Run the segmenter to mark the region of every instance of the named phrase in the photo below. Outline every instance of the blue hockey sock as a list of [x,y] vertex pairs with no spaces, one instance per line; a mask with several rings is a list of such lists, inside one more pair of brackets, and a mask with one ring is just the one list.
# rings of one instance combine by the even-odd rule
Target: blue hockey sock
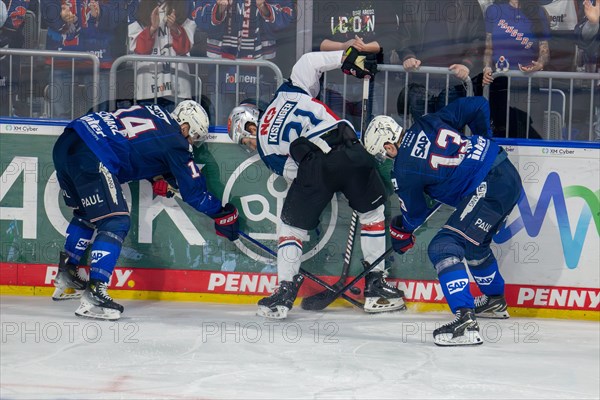
[[498,265],[497,261],[493,255],[492,255],[479,265],[469,265],[469,269],[473,277],[482,293],[488,296],[494,296],[503,294],[505,282],[499,271]]
[[462,267],[458,265],[443,270],[439,275],[439,280],[444,294],[452,312],[455,313],[460,308],[467,308],[474,309],[474,299],[469,289],[469,277],[463,263],[461,263]]
[[71,264],[79,265],[80,261],[89,245],[95,229],[92,224],[77,217],[73,217],[68,226],[66,232],[65,252],[69,255],[69,259],[67,262]]
[[111,276],[121,251],[122,243],[122,239],[118,236],[109,232],[99,232],[92,246],[91,253],[91,268],[90,279],[108,282]]

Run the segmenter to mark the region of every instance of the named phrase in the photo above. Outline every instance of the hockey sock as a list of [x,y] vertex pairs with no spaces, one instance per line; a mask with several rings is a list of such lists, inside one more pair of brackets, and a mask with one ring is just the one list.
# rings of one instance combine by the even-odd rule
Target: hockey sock
[[91,267],[90,280],[99,280],[108,283],[120,254],[123,239],[114,233],[102,231],[98,233],[91,249]]
[[469,277],[463,262],[443,269],[438,275],[440,283],[448,304],[454,314],[459,308],[467,308],[474,309],[474,299],[469,289]]
[[303,249],[302,241],[299,238],[290,236],[279,237],[279,243],[277,251],[277,266],[279,282],[286,281],[292,281],[294,276],[298,273],[300,266]]
[[92,224],[77,217],[73,217],[68,226],[66,232],[66,240],[64,248],[69,257],[68,264],[80,265],[80,261],[89,245],[95,229]]
[[473,277],[482,293],[488,296],[494,296],[503,294],[505,282],[499,271],[498,265],[497,261],[493,255],[491,255],[480,264],[474,265],[475,261],[470,260],[468,261],[469,269]]
[[[371,263],[384,253],[385,249],[385,225],[384,221],[379,221],[374,223],[361,225],[360,239],[361,243],[361,247],[364,259],[368,262]],[[374,271],[384,271],[384,263],[382,262],[372,270]]]

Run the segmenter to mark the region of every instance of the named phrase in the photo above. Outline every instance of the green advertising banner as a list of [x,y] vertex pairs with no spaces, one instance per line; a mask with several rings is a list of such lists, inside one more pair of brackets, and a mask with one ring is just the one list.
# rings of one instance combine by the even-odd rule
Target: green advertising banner
[[[42,264],[57,263],[58,254],[64,243],[64,233],[72,213],[64,204],[55,175],[51,154],[57,136],[45,133],[43,127],[35,132],[3,132],[0,136],[0,155],[2,162],[0,201],[1,262]],[[189,207],[179,198],[168,199],[153,196],[150,183],[143,181],[123,185],[132,215],[132,227],[124,245],[118,265],[134,268],[177,269],[271,273],[276,272],[273,257],[246,241],[246,249],[240,249],[234,244],[215,235],[212,220]],[[276,249],[276,224],[287,190],[287,181],[269,171],[256,154],[250,154],[238,146],[214,140],[197,150],[196,161],[207,178],[209,189],[215,194],[236,205],[240,211],[242,230],[271,249]],[[338,195],[323,214],[319,228],[309,233],[311,238],[304,246],[303,268],[320,275],[340,275],[351,216],[346,200]],[[392,256],[387,261],[391,276],[409,279],[434,279],[435,275],[427,257],[426,245],[449,214],[447,210],[437,213],[417,235],[418,243],[414,250],[403,256]],[[360,236],[356,235],[351,271],[355,273],[361,270]],[[386,214],[388,218],[399,213],[399,205],[390,188]],[[389,177],[390,162],[381,166],[382,174]],[[247,250],[260,257],[258,262],[246,255]]]

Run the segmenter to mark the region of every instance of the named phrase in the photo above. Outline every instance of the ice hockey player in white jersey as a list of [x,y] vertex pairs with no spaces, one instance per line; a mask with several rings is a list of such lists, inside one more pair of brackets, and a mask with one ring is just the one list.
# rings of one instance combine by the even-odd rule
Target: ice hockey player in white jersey
[[[362,146],[351,123],[338,117],[324,104],[315,98],[319,91],[319,80],[323,72],[341,68],[346,73],[363,78],[374,70],[353,47],[345,51],[315,52],[304,54],[293,67],[290,80],[282,84],[258,121],[260,112],[254,105],[244,104],[233,109],[228,120],[229,134],[233,141],[258,151],[262,159],[271,170],[292,182],[282,209],[278,231],[277,265],[279,286],[272,295],[260,300],[258,314],[273,319],[284,319],[292,306],[304,278],[299,273],[304,241],[308,239],[308,231],[316,228],[321,214],[336,192],[342,192],[349,201],[349,206],[358,213],[361,229],[360,244],[366,262],[372,262],[385,251],[385,232],[384,213],[385,189],[376,167],[376,161]],[[365,293],[365,312],[391,311],[405,308],[402,291],[387,284],[383,267],[379,266],[366,276]]]

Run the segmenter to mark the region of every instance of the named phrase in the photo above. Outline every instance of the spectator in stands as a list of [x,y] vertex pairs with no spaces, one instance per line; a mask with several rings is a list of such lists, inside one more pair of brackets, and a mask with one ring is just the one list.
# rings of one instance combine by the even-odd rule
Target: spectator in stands
[[[8,49],[9,48],[18,49],[22,48],[24,38],[22,32],[23,27],[27,10],[37,10],[38,4],[37,0],[0,0],[0,48]],[[12,105],[14,109],[17,105],[17,94],[19,89],[20,73],[20,56],[11,56],[4,56],[0,58],[0,116],[13,116],[13,110],[9,108],[11,104],[9,97],[9,92],[12,92]]]
[[574,71],[573,64],[576,48],[573,31],[578,21],[577,10],[578,6],[582,3],[582,0],[542,0],[541,4],[548,16],[550,28],[549,47],[552,48],[552,56],[548,64],[545,65],[544,70],[549,71]]
[[[495,136],[506,136],[507,82],[507,77],[493,78],[491,73],[512,70],[519,70],[523,72],[534,72],[543,70],[550,58],[550,53],[548,41],[550,34],[549,22],[545,11],[540,5],[539,0],[496,0],[486,11],[486,42],[484,58],[483,85],[490,85],[490,93],[491,115]],[[519,101],[528,97],[518,92],[519,81],[513,80],[511,84],[511,99],[509,135],[513,137],[524,137],[527,130],[527,124],[531,125],[531,118],[527,119],[527,113],[522,110],[526,107],[517,108]],[[529,130],[529,138],[539,138],[539,134],[530,125]],[[532,101],[532,105],[541,102]]]
[[[351,46],[362,52],[375,53],[391,48],[394,38],[390,35],[395,29],[395,11],[398,6],[395,1],[383,0],[367,2],[357,0],[350,1],[339,1],[335,4],[325,1],[316,1],[313,13],[313,24],[314,28],[313,51],[325,51],[346,50]],[[321,92],[321,99],[325,101],[337,115],[342,116],[352,122],[356,129],[360,129],[362,109],[362,83],[356,80],[345,80],[343,74],[339,71],[333,71],[326,74],[326,87]],[[375,90],[375,83],[378,79],[371,79],[369,92],[368,115],[372,115],[373,105],[377,108],[376,113],[383,113],[383,83]],[[344,79],[346,83],[346,89],[344,98]]]
[[[422,66],[446,68],[454,73],[449,82],[449,89],[446,94],[446,77],[431,75],[429,82],[429,92],[426,93],[425,81],[427,77],[423,74],[411,74],[408,97],[408,110],[414,120],[427,113],[436,112],[450,102],[466,95],[466,90],[463,82],[469,78],[474,79],[481,70],[485,36],[484,21],[481,6],[477,0],[443,0],[434,2],[408,1],[400,4],[397,10],[398,25],[397,44],[391,56],[391,63],[402,64],[407,72],[416,71]],[[403,115],[405,94],[402,90],[398,100],[398,113]]]
[[[194,40],[195,23],[191,18],[193,4],[191,0],[140,0],[135,11],[130,11],[130,17],[135,16],[135,20],[129,22],[129,52],[140,55],[175,56],[188,56]],[[176,103],[184,99],[192,99],[192,85],[193,81],[188,64],[163,62],[156,63],[146,62],[138,62],[137,67],[137,86],[135,90],[135,98],[142,104],[151,104],[155,102],[172,112]]]
[[[291,0],[201,0],[196,2],[196,8],[193,13],[198,30],[206,34],[206,56],[210,58],[275,60],[278,50],[277,41],[295,18],[295,10]],[[224,123],[230,109],[237,105],[235,93],[239,88],[241,98],[246,97],[256,98],[256,68],[240,68],[238,74],[235,67],[221,67],[218,75],[220,92],[219,107],[226,111],[220,114]],[[263,69],[260,76],[260,86],[261,100],[269,102],[276,87],[275,82],[264,73],[269,70]],[[202,80],[214,87],[214,67],[210,67],[211,74]],[[296,34],[290,31],[290,36]]]
[[[578,46],[581,50],[583,55],[582,66],[584,72],[598,72],[600,67],[600,0],[584,0],[583,5],[584,16],[579,24],[575,27],[575,32]],[[595,106],[594,114],[595,114],[592,130],[593,134],[592,138],[600,141],[600,81],[596,81],[596,97],[594,102]],[[584,140],[588,138],[581,138]]]
[[[45,0],[42,4],[41,13],[48,27],[46,46],[46,50],[89,52],[98,56],[100,63],[99,86],[93,87],[93,76],[89,61],[76,60],[75,71],[73,75],[71,58],[54,59],[54,72],[48,94],[51,104],[51,115],[62,118],[73,118],[96,105],[102,110],[108,110],[109,84],[109,71],[114,59],[123,54],[125,49],[125,37],[120,27],[126,24],[127,12],[123,2],[116,0],[74,0],[70,1],[56,0]],[[79,99],[79,87],[84,89],[84,99]],[[49,57],[45,63],[52,64]],[[77,98],[72,99],[72,91]],[[77,85],[74,89],[71,84]]]

